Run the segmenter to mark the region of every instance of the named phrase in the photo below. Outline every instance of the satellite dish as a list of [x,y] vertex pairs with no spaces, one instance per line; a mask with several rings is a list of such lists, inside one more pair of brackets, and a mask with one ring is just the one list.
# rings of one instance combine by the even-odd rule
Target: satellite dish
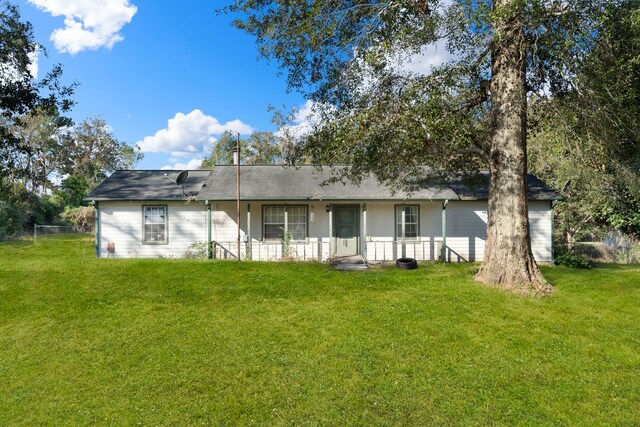
[[186,170],[179,173],[176,179],[176,184],[179,185],[183,185],[188,177],[188,170],[187,172]]

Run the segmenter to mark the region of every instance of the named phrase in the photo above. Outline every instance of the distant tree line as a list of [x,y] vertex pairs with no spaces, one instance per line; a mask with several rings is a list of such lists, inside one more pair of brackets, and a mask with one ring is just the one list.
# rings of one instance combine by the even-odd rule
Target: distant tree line
[[[240,139],[241,154],[240,157],[241,163],[247,165],[263,165],[286,164],[288,159],[288,139],[282,136],[269,132],[262,131],[253,133],[247,137]],[[228,129],[221,136],[212,146],[209,152],[205,154],[203,161],[200,167],[202,169],[210,169],[218,165],[229,165],[233,164],[233,153],[237,146],[237,140],[238,136]]]

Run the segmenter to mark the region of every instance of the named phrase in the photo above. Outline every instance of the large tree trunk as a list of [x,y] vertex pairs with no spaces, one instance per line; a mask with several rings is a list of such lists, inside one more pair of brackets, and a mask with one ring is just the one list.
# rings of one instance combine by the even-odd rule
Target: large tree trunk
[[490,159],[490,178],[487,234],[484,261],[475,278],[482,282],[526,294],[546,294],[552,290],[540,272],[532,255],[529,228],[527,194],[526,121],[525,56],[526,48],[521,19],[513,0],[496,0],[493,7],[504,12],[508,7],[509,11],[495,21],[495,34],[492,46],[491,111],[492,137]]

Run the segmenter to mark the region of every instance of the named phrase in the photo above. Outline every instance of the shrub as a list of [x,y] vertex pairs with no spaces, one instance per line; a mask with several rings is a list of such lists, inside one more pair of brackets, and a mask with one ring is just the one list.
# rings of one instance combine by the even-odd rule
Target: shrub
[[77,207],[67,207],[61,215],[62,219],[74,225],[79,226],[93,226],[95,223],[95,208],[92,206],[81,206]]
[[0,200],[0,241],[5,240],[19,233],[22,229],[22,211],[17,209],[9,202]]
[[563,265],[572,268],[577,268],[588,269],[594,267],[590,260],[583,256],[573,253],[562,253],[555,256],[554,263],[556,265]]
[[190,249],[182,257],[188,258],[192,258],[203,259],[207,258],[207,241],[199,241],[190,245]]

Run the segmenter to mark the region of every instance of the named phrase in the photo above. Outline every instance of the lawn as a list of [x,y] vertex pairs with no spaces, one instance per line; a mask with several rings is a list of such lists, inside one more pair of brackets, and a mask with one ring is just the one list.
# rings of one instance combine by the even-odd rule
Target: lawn
[[318,263],[272,263],[189,260],[95,260],[91,238],[48,240],[0,244],[0,425],[188,425],[486,425],[640,425],[640,266],[605,266],[589,271],[544,266],[544,274],[557,288],[550,298],[526,298],[485,287],[472,281],[474,264],[444,265],[422,264],[417,271],[378,268],[365,272],[339,272]]

